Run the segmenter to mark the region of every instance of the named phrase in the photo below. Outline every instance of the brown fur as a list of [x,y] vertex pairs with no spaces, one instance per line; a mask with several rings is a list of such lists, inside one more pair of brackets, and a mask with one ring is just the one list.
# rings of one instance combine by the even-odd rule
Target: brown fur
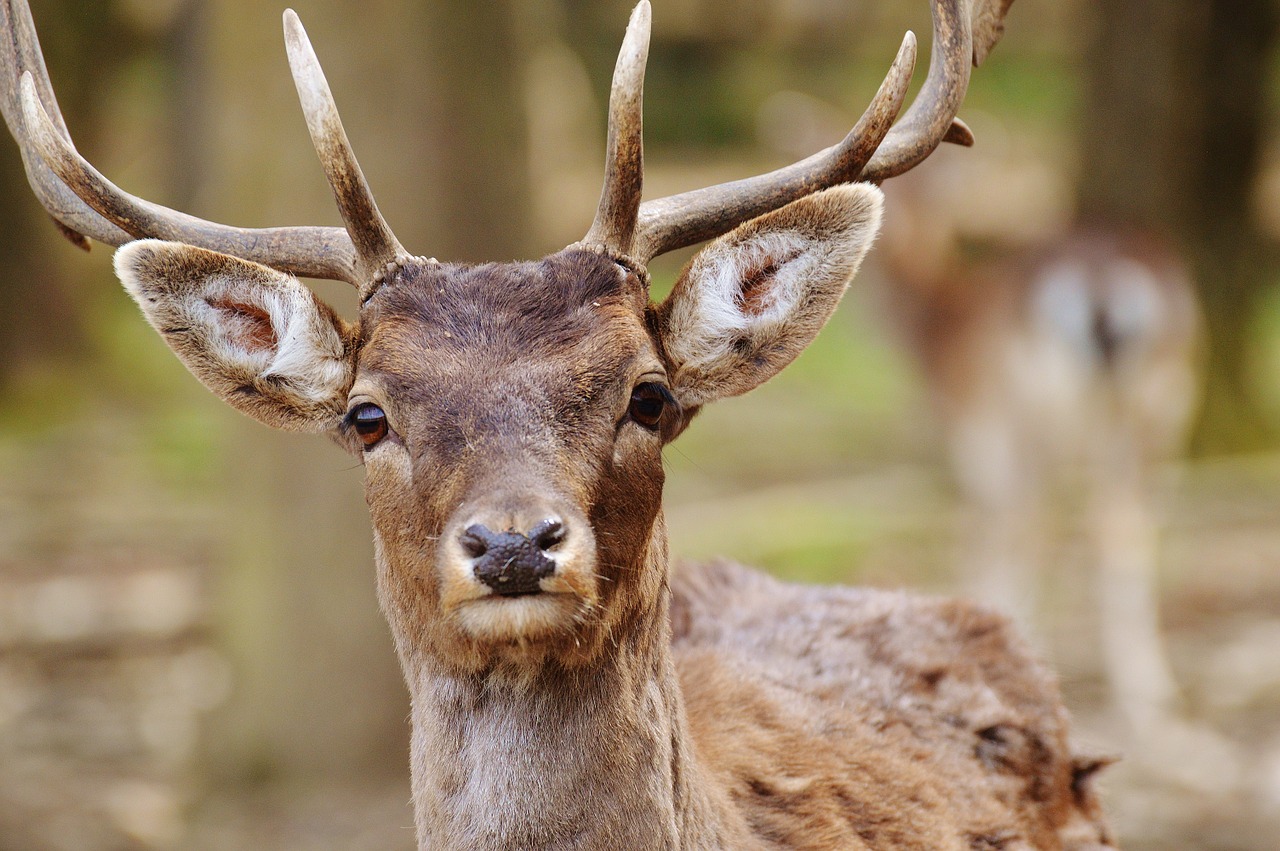
[[[366,306],[350,346],[349,386],[337,399],[350,410],[372,403],[387,413],[388,434],[370,447],[339,426],[338,437],[363,458],[377,550],[378,588],[413,700],[411,765],[419,847],[475,849],[826,848],[909,849],[1086,848],[1064,830],[1105,843],[1092,796],[1065,743],[1066,720],[1053,682],[998,617],[962,604],[875,592],[791,587],[727,563],[670,572],[661,506],[662,450],[703,402],[748,390],[775,374],[812,340],[834,308],[876,231],[880,194],[868,187],[839,187],[795,203],[715,242],[693,261],[666,305],[650,308],[643,278],[608,256],[574,248],[533,263],[474,266],[409,262],[393,272]],[[524,531],[552,516],[564,524],[564,538],[547,552],[558,564],[536,595],[499,598],[475,578],[461,534],[470,524]],[[631,389],[645,383],[665,384],[675,401],[654,430],[629,417]],[[206,383],[224,392],[229,383],[216,374],[222,329],[182,351],[185,361],[216,372]],[[286,284],[248,268],[232,301],[277,306],[260,292]],[[203,253],[192,253],[192,270],[172,273],[184,281],[211,266]],[[730,326],[744,342],[724,347],[714,334]],[[139,280],[133,290],[161,292],[156,281]],[[243,318],[223,311],[218,320],[235,327]]]
[[[963,602],[860,589],[792,587],[734,564],[724,562],[678,569],[675,580],[674,644],[696,740],[759,832],[780,837],[780,847],[957,848],[1014,847],[1059,848],[1061,826],[1085,816],[1088,842],[1105,842],[1106,833],[1088,784],[1074,788],[1066,719],[1054,680],[1000,616]],[[813,747],[814,730],[821,730],[822,748]]]

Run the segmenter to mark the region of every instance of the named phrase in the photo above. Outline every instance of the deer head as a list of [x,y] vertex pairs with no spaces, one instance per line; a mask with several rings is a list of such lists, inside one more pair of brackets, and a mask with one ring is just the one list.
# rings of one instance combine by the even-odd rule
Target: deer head
[[[632,16],[614,76],[605,185],[595,219],[583,240],[536,262],[466,266],[411,256],[383,220],[348,142],[324,76],[296,14],[284,13],[288,55],[305,117],[346,227],[244,230],[208,222],[135,198],[111,184],[75,151],[57,109],[26,4],[5,0],[4,115],[20,144],[35,193],[69,236],[120,245],[114,267],[147,318],[192,373],[229,404],[271,426],[330,434],[363,460],[378,555],[381,597],[404,661],[429,655],[434,664],[469,672],[507,661],[551,658],[568,667],[588,663],[638,619],[653,619],[666,580],[665,535],[661,524],[662,450],[705,403],[748,391],[776,374],[809,344],[832,313],[878,230],[881,194],[872,184],[913,167],[944,141],[969,143],[968,130],[955,119],[974,54],[963,0],[934,0],[934,62],[921,94],[895,127],[915,59],[915,39],[909,32],[880,90],[846,140],[806,160],[759,177],[642,203],[641,93],[649,36],[650,4],[642,0]],[[647,263],[658,254],[710,239],[662,304],[649,302]],[[294,275],[346,280],[360,291],[360,315],[350,325],[297,281]]]

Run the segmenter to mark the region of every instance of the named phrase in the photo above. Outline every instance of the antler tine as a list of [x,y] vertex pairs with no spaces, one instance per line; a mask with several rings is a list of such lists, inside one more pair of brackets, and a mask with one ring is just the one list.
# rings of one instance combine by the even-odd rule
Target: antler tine
[[290,66],[312,140],[334,194],[341,215],[358,255],[357,264],[363,273],[366,285],[389,263],[409,257],[381,214],[349,142],[330,89],[311,44],[297,14],[290,8],[284,12],[285,37]]
[[614,72],[610,100],[605,180],[596,216],[582,243],[590,245],[602,244],[619,254],[628,255],[632,252],[643,188],[642,104],[644,76],[650,40],[651,10],[649,0],[640,0],[632,14]]
[[26,0],[0,0],[0,72],[0,103],[7,124],[21,150],[30,183],[37,198],[69,238],[88,249],[90,238],[115,247],[137,238],[151,237],[178,241],[259,262],[293,274],[358,283],[355,266],[355,252],[348,234],[340,228],[290,227],[286,228],[244,229],[209,222],[130,195],[111,183],[77,152],[58,108]]
[[916,59],[915,34],[907,32],[890,69],[866,111],[843,141],[803,160],[767,174],[645,202],[640,208],[636,257],[643,264],[658,255],[724,234],[738,224],[829,186],[856,180],[891,126],[903,104]]
[[644,202],[640,209],[634,256],[644,264],[657,255],[721,235],[740,223],[829,186],[860,179],[876,182],[904,172],[927,157],[942,141],[972,144],[972,134],[954,117],[967,88],[972,47],[966,0],[934,0],[932,12],[934,39],[929,77],[901,123],[889,130],[904,101],[916,54],[915,36],[908,32],[889,72],[868,109],[844,141],[809,158],[761,176]]
[[932,8],[934,38],[929,73],[921,90],[900,123],[894,127],[862,174],[862,180],[879,182],[905,172],[925,159],[944,141],[962,132],[971,145],[972,137],[963,124],[953,131],[955,117],[965,96],[974,59],[971,24],[966,3],[961,0],[937,0]]
[[35,194],[64,235],[86,251],[90,246],[87,237],[114,244],[126,241],[129,237],[86,205],[60,182],[41,158],[24,132],[20,86],[23,74],[31,74],[40,100],[47,105],[51,121],[57,133],[69,143],[70,139],[50,82],[27,0],[0,0],[0,31],[6,36],[0,44],[0,109],[12,135],[18,142],[28,180]]

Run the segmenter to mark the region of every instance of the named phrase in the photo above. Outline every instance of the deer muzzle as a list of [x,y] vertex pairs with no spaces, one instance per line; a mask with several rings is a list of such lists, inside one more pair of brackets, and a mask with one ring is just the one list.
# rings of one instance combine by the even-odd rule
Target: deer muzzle
[[600,599],[595,537],[585,516],[573,503],[538,490],[519,488],[489,492],[480,500],[464,503],[441,534],[438,562],[442,606],[473,638],[482,642],[534,641],[570,630]]

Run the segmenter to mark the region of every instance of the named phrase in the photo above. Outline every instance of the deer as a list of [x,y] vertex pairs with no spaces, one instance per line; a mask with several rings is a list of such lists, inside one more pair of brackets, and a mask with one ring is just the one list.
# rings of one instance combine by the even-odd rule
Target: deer
[[[994,601],[1033,626],[1048,570],[1048,510],[1062,490],[1078,490],[1083,501],[1080,525],[1088,544],[1093,603],[1099,607],[1101,666],[1113,703],[1139,744],[1162,738],[1162,749],[1181,726],[1178,687],[1161,638],[1157,585],[1160,473],[1182,451],[1199,398],[1199,368],[1204,331],[1190,268],[1172,240],[1155,229],[1084,217],[1064,230],[988,261],[964,261],[957,227],[941,227],[922,219],[928,180],[896,183],[888,205],[902,214],[886,232],[882,257],[893,286],[882,301],[904,348],[918,366],[937,418],[949,466],[967,508],[964,574],[977,597]],[[919,239],[918,228],[928,228],[933,239]]]
[[[352,150],[324,74],[296,13],[284,12],[286,47],[304,115],[345,226],[244,230],[199,219],[126,194],[79,156],[59,115],[26,0],[2,0],[4,112],[39,200],[72,240],[118,246],[113,267],[147,319],[186,367],[225,402],[273,428],[330,435],[362,461],[375,546],[376,588],[412,700],[410,774],[418,846],[423,849],[628,848],[1097,849],[1115,847],[1090,779],[1101,764],[1070,750],[1067,715],[1054,678],[1002,616],[976,605],[900,592],[791,586],[729,561],[672,566],[662,509],[663,451],[707,403],[753,389],[793,360],[829,319],[879,229],[882,181],[913,168],[944,141],[971,141],[957,115],[973,63],[995,42],[1003,8],[932,0],[933,54],[924,87],[897,123],[916,55],[910,32],[865,113],[840,144],[763,176],[644,201],[641,104],[651,18],[648,0],[634,7],[612,81],[604,188],[584,239],[534,262],[457,264],[408,253],[382,217]],[[647,263],[669,250],[706,241],[662,304],[649,303]],[[347,281],[359,291],[359,318],[349,323],[298,281],[298,276]]]

